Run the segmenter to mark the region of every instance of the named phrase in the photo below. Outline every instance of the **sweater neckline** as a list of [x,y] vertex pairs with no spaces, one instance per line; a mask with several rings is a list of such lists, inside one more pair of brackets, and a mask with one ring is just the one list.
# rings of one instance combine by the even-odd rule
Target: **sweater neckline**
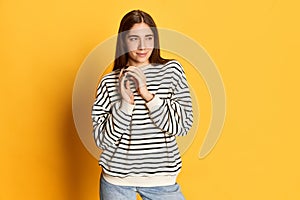
[[142,69],[145,68],[146,68],[152,65],[151,63],[146,65],[140,66],[138,67]]

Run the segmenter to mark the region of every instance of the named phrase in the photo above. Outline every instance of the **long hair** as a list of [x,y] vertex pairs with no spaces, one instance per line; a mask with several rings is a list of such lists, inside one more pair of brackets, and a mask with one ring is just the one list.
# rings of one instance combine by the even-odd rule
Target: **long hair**
[[122,19],[119,27],[117,40],[116,51],[113,70],[116,70],[122,68],[127,65],[128,59],[128,52],[125,40],[126,33],[137,23],[142,23],[142,22],[148,25],[151,29],[154,35],[154,47],[151,55],[149,58],[149,62],[155,64],[164,64],[170,60],[168,59],[162,58],[160,54],[159,38],[157,29],[156,25],[154,21],[150,15],[140,10],[133,10],[126,14]]

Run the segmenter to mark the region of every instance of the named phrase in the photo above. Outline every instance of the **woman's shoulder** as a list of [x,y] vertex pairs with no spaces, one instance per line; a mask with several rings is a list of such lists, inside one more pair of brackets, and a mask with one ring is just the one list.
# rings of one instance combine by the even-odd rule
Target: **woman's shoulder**
[[104,75],[102,75],[102,77],[100,79],[100,84],[105,84],[115,82],[118,80],[119,76],[120,70],[116,70],[112,71]]
[[168,69],[169,70],[181,73],[185,73],[184,72],[183,68],[181,64],[178,60],[172,59],[174,60],[169,60],[168,62],[164,64],[164,67]]
[[165,64],[165,65],[174,64],[181,65],[179,61],[175,59],[172,59],[168,60]]
[[103,79],[114,79],[119,77],[120,70],[112,70],[114,71],[109,72],[103,76]]

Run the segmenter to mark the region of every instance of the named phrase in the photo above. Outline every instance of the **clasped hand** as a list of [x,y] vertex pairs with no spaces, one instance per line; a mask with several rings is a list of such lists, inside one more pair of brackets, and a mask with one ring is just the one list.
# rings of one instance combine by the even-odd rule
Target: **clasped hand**
[[126,101],[131,104],[134,104],[134,97],[133,93],[130,88],[130,80],[134,83],[138,93],[144,99],[148,102],[149,101],[153,98],[153,94],[152,94],[148,91],[146,82],[146,78],[142,70],[138,67],[133,66],[129,66],[129,67],[125,69],[123,68],[120,73],[120,91],[122,98]]

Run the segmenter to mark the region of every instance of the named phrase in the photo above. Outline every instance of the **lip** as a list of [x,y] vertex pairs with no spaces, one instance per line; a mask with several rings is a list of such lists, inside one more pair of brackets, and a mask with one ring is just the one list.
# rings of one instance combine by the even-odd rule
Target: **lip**
[[144,57],[148,54],[146,53],[136,53],[137,56],[142,57]]

